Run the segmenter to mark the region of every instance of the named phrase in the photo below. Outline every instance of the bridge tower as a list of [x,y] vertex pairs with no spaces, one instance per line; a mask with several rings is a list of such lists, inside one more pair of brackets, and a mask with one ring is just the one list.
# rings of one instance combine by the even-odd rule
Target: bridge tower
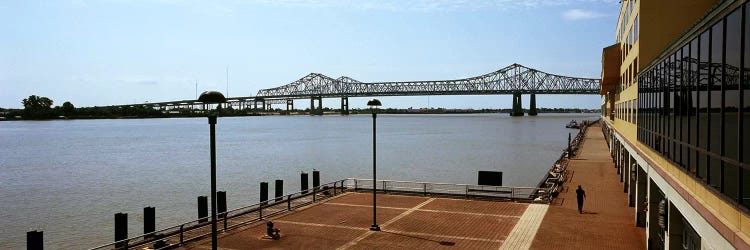
[[514,92],[513,95],[513,99],[512,110],[510,114],[510,116],[524,116],[522,105],[521,96],[522,96],[521,92]]
[[[311,98],[310,115],[321,115],[323,114],[322,101],[322,96],[312,96]],[[318,103],[317,108],[316,107],[315,103],[316,99]]]
[[535,116],[537,115],[536,102],[535,94],[533,93],[531,94],[530,95],[530,106],[528,114],[530,116]]
[[344,115],[348,115],[349,113],[348,101],[348,97],[342,97],[341,100],[341,114]]

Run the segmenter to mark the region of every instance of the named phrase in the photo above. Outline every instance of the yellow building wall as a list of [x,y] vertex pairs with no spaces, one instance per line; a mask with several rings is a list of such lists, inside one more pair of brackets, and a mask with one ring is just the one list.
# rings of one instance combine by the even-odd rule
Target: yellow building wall
[[720,2],[719,0],[640,0],[640,19],[640,38],[642,42],[639,54],[639,68],[642,69],[649,65],[666,47],[677,39],[714,6]]
[[[620,18],[618,22],[616,32],[621,30],[620,26],[625,26],[625,33],[621,40],[623,50],[630,49],[622,62],[620,70],[621,75],[627,72],[628,67],[637,59],[638,64],[634,74],[649,66],[668,46],[683,35],[686,31],[712,8],[718,4],[721,0],[663,0],[653,1],[641,0],[637,1],[628,20],[623,20],[628,0],[624,0],[620,12]],[[645,153],[658,166],[652,166],[663,170],[711,213],[738,236],[743,241],[750,242],[750,216],[739,210],[733,205],[725,201],[708,189],[704,183],[697,181],[682,169],[676,166],[653,150],[637,141],[637,125],[621,119],[616,113],[614,120],[605,119],[617,132]],[[615,103],[615,109],[618,113],[623,111],[617,109],[617,105],[632,100],[637,100],[638,90],[636,76],[632,82],[627,82],[627,76],[621,80],[622,87],[617,87],[618,91],[610,101]],[[630,48],[626,45],[627,31],[635,25],[634,20],[637,15],[639,19],[638,38]],[[635,110],[632,114],[637,117]]]

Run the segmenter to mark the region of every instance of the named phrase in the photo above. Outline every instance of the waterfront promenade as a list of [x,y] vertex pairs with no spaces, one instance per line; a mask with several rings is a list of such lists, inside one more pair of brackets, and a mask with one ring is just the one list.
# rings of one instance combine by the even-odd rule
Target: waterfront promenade
[[[550,206],[530,249],[646,249],[646,243],[645,230],[635,226],[634,215],[634,209],[628,206],[627,196],[623,191],[623,187],[609,153],[600,125],[596,124],[590,127],[587,132],[582,146],[578,154],[571,162],[568,167],[569,175],[568,181],[564,184],[564,190]],[[575,190],[579,184],[587,192],[582,215],[578,213]]]
[[[643,230],[634,226],[632,219],[633,210],[629,207],[619,179],[608,152],[600,127],[595,125],[588,130],[578,155],[569,165],[569,177],[564,190],[551,205],[503,201],[472,200],[425,196],[386,194],[378,194],[378,222],[383,230],[379,232],[368,231],[372,220],[371,193],[350,192],[271,219],[281,231],[281,240],[263,239],[265,223],[257,223],[219,235],[219,249],[457,249],[645,249],[645,234]],[[582,214],[578,213],[575,200],[575,186],[583,185],[588,197]],[[185,245],[185,249],[210,249],[210,238]]]

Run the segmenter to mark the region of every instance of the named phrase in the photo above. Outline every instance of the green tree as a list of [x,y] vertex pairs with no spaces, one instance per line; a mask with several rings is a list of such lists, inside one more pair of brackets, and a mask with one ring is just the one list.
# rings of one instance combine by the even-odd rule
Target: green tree
[[53,114],[51,107],[53,105],[53,101],[47,97],[43,97],[32,95],[27,98],[22,100],[22,104],[24,105],[24,115],[28,118],[47,118],[52,116]]
[[75,110],[75,106],[71,103],[68,101],[67,101],[63,103],[62,107],[62,111],[65,116],[68,116],[74,114]]

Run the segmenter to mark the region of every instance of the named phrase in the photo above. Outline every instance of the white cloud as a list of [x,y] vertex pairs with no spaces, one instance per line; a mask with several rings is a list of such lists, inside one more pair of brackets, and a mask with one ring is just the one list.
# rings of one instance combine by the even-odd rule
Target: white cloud
[[603,17],[607,16],[605,14],[581,9],[571,9],[562,13],[563,18],[567,19],[568,20],[577,20],[594,19]]

